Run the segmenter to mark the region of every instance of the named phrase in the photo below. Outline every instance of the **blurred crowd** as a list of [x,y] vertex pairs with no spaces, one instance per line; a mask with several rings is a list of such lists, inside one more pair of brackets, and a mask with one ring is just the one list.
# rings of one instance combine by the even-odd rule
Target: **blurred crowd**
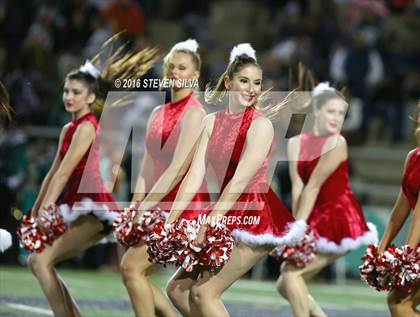
[[[69,120],[61,101],[63,80],[66,74],[99,51],[104,41],[118,31],[125,30],[124,36],[129,42],[129,49],[138,50],[148,46],[158,46],[164,54],[175,42],[191,37],[198,40],[203,63],[201,86],[217,78],[225,68],[228,55],[234,44],[248,41],[256,48],[264,73],[264,87],[287,91],[289,87],[289,70],[301,61],[311,69],[318,81],[328,80],[338,87],[346,87],[350,102],[351,126],[347,127],[358,132],[359,138],[355,143],[360,145],[372,135],[372,122],[377,122],[387,129],[377,129],[393,144],[403,143],[411,138],[409,116],[420,96],[420,5],[414,0],[218,0],[207,1],[153,0],[0,0],[0,78],[9,90],[14,114],[13,122],[0,121],[0,182],[1,202],[0,223],[12,226],[20,211],[14,210],[12,221],[9,212],[11,206],[18,206],[21,211],[30,208],[36,196],[42,179],[49,167],[55,153],[57,140],[44,130],[38,131],[34,126],[59,127]],[[161,65],[157,65],[150,76],[161,77]],[[129,192],[124,188],[120,200],[129,199]]]

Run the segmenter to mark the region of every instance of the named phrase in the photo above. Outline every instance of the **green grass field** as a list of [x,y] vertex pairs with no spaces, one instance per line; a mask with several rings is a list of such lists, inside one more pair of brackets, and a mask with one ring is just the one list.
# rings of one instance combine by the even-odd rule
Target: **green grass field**
[[[131,308],[128,301],[128,296],[118,273],[114,272],[83,271],[77,270],[59,269],[59,272],[66,282],[72,294],[80,305],[83,316],[94,317],[117,317],[132,316]],[[32,276],[27,268],[21,267],[12,267],[0,266],[0,316],[48,316],[48,307],[36,279]],[[379,293],[358,282],[349,282],[345,285],[323,284],[314,283],[309,285],[312,295],[324,308],[347,312],[354,310],[366,310],[373,316],[382,316],[386,309],[385,293]],[[251,304],[254,309],[260,309],[276,312],[286,308],[288,304],[276,294],[274,281],[260,281],[240,280],[231,287],[223,296],[225,302],[234,307],[239,307]],[[168,279],[168,275],[159,274],[152,278],[156,285],[163,287]]]

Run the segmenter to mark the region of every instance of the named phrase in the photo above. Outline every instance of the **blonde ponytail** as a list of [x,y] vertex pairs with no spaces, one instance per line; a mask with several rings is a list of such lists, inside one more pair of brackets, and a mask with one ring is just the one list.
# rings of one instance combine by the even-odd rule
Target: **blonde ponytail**
[[[76,77],[82,77],[81,73],[86,74],[84,79],[90,86],[90,91],[96,94],[95,100],[91,105],[91,109],[98,117],[102,112],[108,92],[112,89],[116,79],[125,80],[133,80],[141,78],[145,74],[153,67],[159,56],[157,48],[146,48],[138,52],[133,52],[123,53],[127,46],[125,43],[117,47],[112,55],[100,66],[100,57],[102,52],[108,49],[118,41],[122,34],[121,32],[116,34],[109,39],[102,45],[101,49],[90,62],[93,65],[100,70],[100,74],[97,78],[88,72],[83,72],[82,68],[67,75],[67,79],[79,79]],[[121,104],[118,100],[112,103],[114,105]]]

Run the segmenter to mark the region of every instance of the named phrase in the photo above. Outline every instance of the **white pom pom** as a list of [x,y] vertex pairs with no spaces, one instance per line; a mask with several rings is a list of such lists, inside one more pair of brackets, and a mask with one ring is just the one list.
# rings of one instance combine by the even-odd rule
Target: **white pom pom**
[[198,49],[199,45],[195,39],[188,39],[188,40],[181,42],[180,42],[176,44],[172,47],[171,52],[178,50],[185,50],[190,51],[194,53],[196,53]]
[[331,86],[330,86],[329,82],[320,82],[322,83],[318,83],[314,88],[312,92],[312,95],[315,96],[319,95],[327,91],[335,92],[335,89]]
[[234,61],[236,57],[244,54],[256,60],[257,60],[255,51],[249,43],[243,43],[239,44],[233,48],[230,54],[230,62]]
[[3,229],[0,229],[0,252],[3,252],[7,250],[12,244],[12,238],[11,234],[7,231]]
[[86,60],[85,64],[84,64],[78,69],[82,72],[87,73],[94,77],[94,78],[98,78],[100,75],[100,70],[93,65],[89,60]]

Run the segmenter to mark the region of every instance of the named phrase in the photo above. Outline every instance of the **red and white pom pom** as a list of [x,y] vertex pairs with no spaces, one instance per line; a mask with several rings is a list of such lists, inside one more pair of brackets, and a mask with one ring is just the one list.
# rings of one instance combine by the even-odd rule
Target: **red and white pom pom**
[[393,284],[394,287],[400,289],[404,288],[411,292],[415,284],[419,282],[420,278],[420,243],[414,249],[406,245],[399,248],[388,248],[384,255],[390,262],[392,268]]
[[195,266],[199,263],[198,258],[198,252],[202,249],[192,243],[197,239],[197,234],[200,227],[196,221],[191,221],[183,219],[178,219],[174,224],[170,237],[174,247],[173,248],[174,255],[176,258],[176,264],[184,268],[187,272],[191,272]]
[[220,268],[230,259],[234,244],[234,240],[229,229],[225,225],[219,224],[215,224],[208,227],[206,231],[204,241],[206,241],[205,245],[201,247],[195,245],[194,242],[196,240],[200,225],[195,221],[190,221],[183,219],[175,223],[172,235],[172,239],[175,243],[175,247],[174,251],[177,258],[177,264],[183,267],[185,271],[190,272],[197,266],[205,266],[213,270]]
[[67,227],[64,223],[63,218],[56,204],[49,204],[46,208],[42,210],[39,216],[39,221],[41,225],[45,228],[45,231],[48,231],[48,235],[51,235],[55,239],[64,233]]
[[120,243],[125,246],[128,247],[138,244],[142,240],[147,240],[149,234],[157,223],[161,222],[165,219],[161,210],[147,211],[141,214],[136,223],[135,221],[137,214],[137,210],[133,207],[129,208],[125,208],[118,216],[113,223],[114,235],[117,240]]
[[301,267],[307,264],[312,262],[315,258],[316,254],[318,251],[317,249],[315,235],[313,231],[310,227],[307,227],[304,237],[294,246],[284,246],[278,247],[269,254],[279,261],[285,260],[299,267]]
[[222,267],[228,262],[231,257],[233,248],[235,243],[230,230],[223,224],[216,223],[215,225],[212,225],[207,228],[205,238],[206,244],[198,254],[199,265],[209,267],[211,271],[218,269]]
[[369,245],[362,259],[363,263],[359,268],[361,279],[369,285],[373,287],[379,291],[387,291],[391,289],[393,283],[392,268],[390,258],[385,256],[386,255],[379,256],[377,246],[375,245]]
[[2,229],[0,229],[0,253],[2,253],[12,246],[12,237],[10,233],[6,230]]
[[363,257],[364,263],[359,268],[362,280],[374,287],[379,291],[384,290],[388,291],[393,288],[400,289],[404,288],[410,292],[420,279],[420,244],[417,244],[416,248],[411,248],[408,246],[403,246],[399,249],[394,245],[389,246],[382,256],[379,256],[376,246],[370,245],[367,250],[365,256]]
[[136,210],[129,208],[125,208],[122,212],[118,214],[117,218],[113,221],[113,232],[114,236],[118,242],[124,246],[128,247],[137,244],[141,239],[138,235],[136,229],[135,229],[137,225],[134,223],[134,219],[137,213]]
[[156,224],[165,222],[165,218],[164,213],[162,210],[158,209],[159,210],[147,211],[146,211],[139,217],[137,229],[142,239],[147,240],[150,233],[152,231]]
[[200,226],[196,221],[192,221],[180,219],[171,225],[158,224],[150,235],[147,243],[150,260],[156,263],[167,264],[175,264],[184,268],[186,272],[191,272],[196,266],[206,266],[213,270],[221,267],[230,259],[234,243],[234,240],[229,229],[225,225],[218,224],[208,227],[205,238],[206,244],[203,248],[194,245]]
[[147,251],[149,255],[149,261],[165,265],[168,264],[177,264],[177,258],[174,251],[175,247],[175,243],[172,238],[173,232],[173,224],[166,224],[162,221],[156,223],[154,227],[150,233],[146,241],[147,247],[148,245]]
[[23,217],[22,223],[20,227],[17,227],[17,235],[19,239],[21,246],[25,248],[31,252],[42,252],[47,245],[51,245],[54,240],[53,236],[46,234],[40,231],[35,218],[31,217],[29,213]]

